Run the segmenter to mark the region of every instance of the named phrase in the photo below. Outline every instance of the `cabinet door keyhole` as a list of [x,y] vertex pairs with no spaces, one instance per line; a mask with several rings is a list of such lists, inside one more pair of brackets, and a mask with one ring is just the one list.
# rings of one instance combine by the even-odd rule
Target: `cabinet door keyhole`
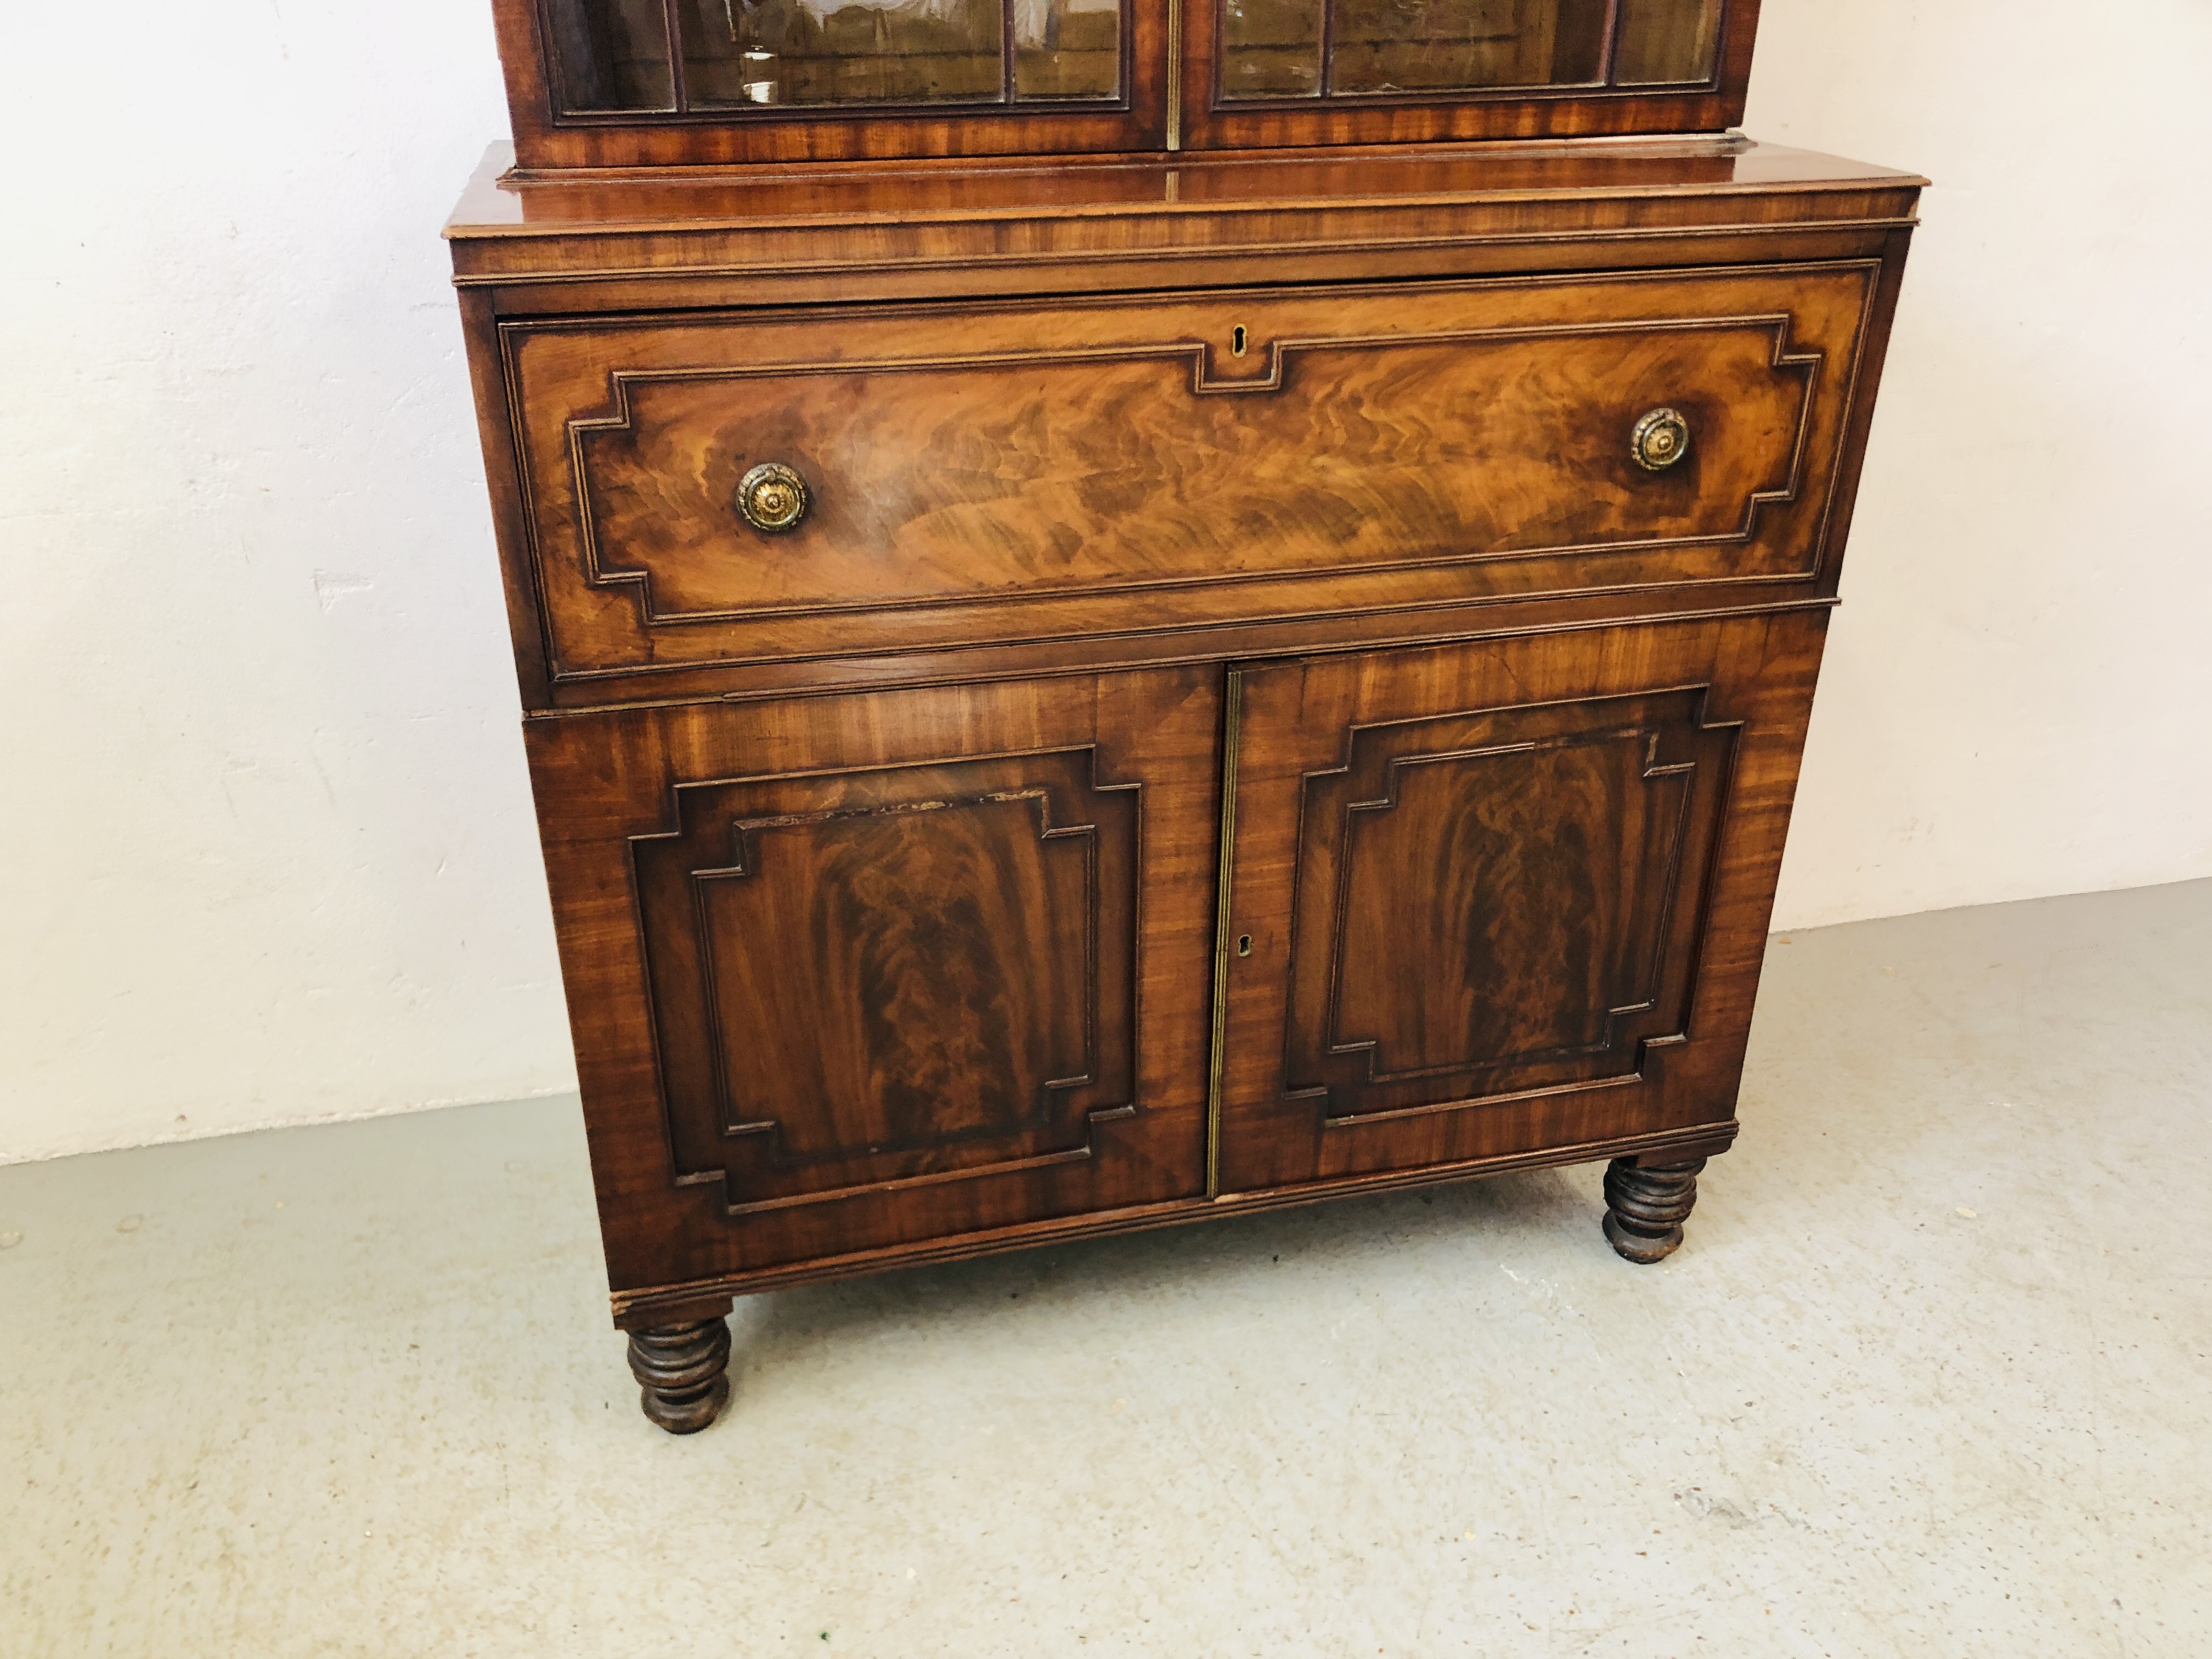
[[1237,325],[1232,329],[1231,343],[1232,355],[1240,358],[1246,355],[1249,343],[1247,328],[1243,325]]
[[1246,934],[1239,937],[1237,946],[1238,957],[1249,957],[1252,952],[1254,941],[1251,935]]

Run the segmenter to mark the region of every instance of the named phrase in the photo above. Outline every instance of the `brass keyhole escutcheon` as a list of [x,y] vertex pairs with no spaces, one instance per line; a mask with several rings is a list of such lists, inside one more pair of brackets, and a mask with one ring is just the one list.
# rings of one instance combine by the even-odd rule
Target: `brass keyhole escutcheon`
[[1661,407],[1646,413],[1636,423],[1631,434],[1632,456],[1638,465],[1650,471],[1662,471],[1677,464],[1686,453],[1690,444],[1690,430],[1684,416],[1672,407]]
[[744,519],[757,529],[771,533],[787,532],[799,524],[809,508],[810,496],[805,482],[796,471],[781,463],[769,462],[755,465],[742,477],[737,493],[737,502]]
[[1233,328],[1231,337],[1231,356],[1241,357],[1246,355],[1249,344],[1248,331],[1244,325],[1237,325]]
[[1237,954],[1241,958],[1251,956],[1254,946],[1253,936],[1247,933],[1239,937],[1237,946]]

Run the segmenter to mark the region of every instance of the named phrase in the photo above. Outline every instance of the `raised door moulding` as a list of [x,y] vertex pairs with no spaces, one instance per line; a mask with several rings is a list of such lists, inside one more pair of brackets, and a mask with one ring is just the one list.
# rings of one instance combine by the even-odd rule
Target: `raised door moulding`
[[1133,1113],[1138,786],[1094,784],[1095,750],[1088,749],[793,777],[724,780],[675,786],[676,830],[631,840],[664,1089],[679,1183],[720,1182],[732,1217],[907,1188],[992,1176],[1091,1157],[1093,1125]]
[[1690,1001],[1697,946],[1737,728],[1704,723],[1705,687],[1657,693],[1461,713],[1357,727],[1347,737],[1345,764],[1304,778],[1285,1040],[1285,1100],[1318,1108],[1332,1129],[1637,1074],[1648,1044],[1680,1040]]

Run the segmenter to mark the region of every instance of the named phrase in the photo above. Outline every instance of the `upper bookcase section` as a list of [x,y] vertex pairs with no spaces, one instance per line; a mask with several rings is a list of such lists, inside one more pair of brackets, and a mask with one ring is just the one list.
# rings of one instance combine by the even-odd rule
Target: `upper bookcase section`
[[1134,153],[1722,131],[1741,118],[1759,0],[494,0],[520,167],[528,170],[856,159]]

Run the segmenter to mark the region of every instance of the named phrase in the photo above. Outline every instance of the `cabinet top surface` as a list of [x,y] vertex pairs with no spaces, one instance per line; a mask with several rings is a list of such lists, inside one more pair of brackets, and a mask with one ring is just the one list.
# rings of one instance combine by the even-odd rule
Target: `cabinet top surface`
[[1731,136],[1715,138],[1471,144],[1354,153],[1332,151],[1197,157],[1188,155],[1006,161],[707,168],[535,176],[513,172],[513,146],[492,144],[445,227],[448,238],[466,239],[784,225],[821,226],[930,218],[978,220],[1279,210],[1287,208],[1484,202],[1578,196],[1683,196],[1916,188],[1927,181],[1913,173]]

